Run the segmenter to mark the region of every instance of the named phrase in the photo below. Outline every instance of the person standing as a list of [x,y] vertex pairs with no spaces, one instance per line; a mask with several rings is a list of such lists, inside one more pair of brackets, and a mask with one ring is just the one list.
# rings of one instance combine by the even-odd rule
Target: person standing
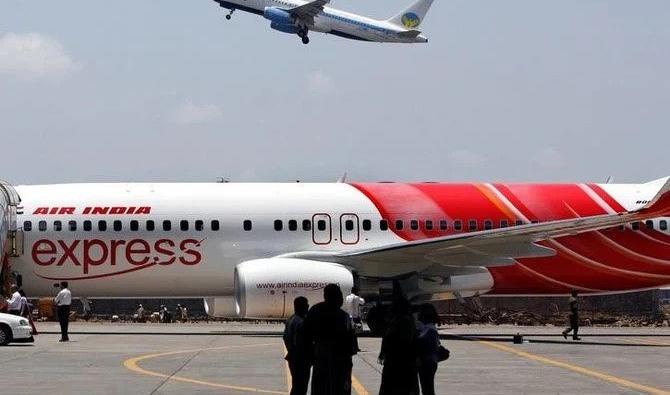
[[314,349],[314,357],[312,377],[311,393],[321,395],[347,395],[351,394],[352,357],[357,353],[356,348],[355,334],[348,314],[341,309],[344,299],[340,287],[336,284],[328,284],[324,289],[324,301],[313,306],[308,312],[304,325],[307,338]]
[[21,296],[21,311],[20,315],[28,320],[32,328],[32,334],[37,335],[38,333],[36,327],[32,318],[32,312],[33,306],[28,300],[25,293],[22,289],[18,291]]
[[61,290],[57,295],[54,300],[57,306],[57,313],[60,325],[61,331],[61,337],[60,342],[68,342],[69,340],[68,332],[70,309],[72,299],[71,292],[68,287],[68,282],[62,281],[60,285]]
[[570,327],[565,329],[562,333],[564,338],[567,339],[567,335],[572,331],[572,340],[582,340],[578,335],[579,325],[579,312],[578,299],[577,301],[578,294],[576,290],[573,290],[569,299],[570,309],[570,314],[569,319]]
[[292,379],[290,395],[306,395],[307,393],[312,362],[312,350],[306,338],[304,328],[304,320],[309,310],[309,304],[307,298],[300,296],[294,299],[294,314],[286,321],[283,339],[287,352],[285,359],[287,360]]
[[427,303],[420,306],[418,317],[419,322],[418,339],[418,371],[422,394],[425,395],[435,395],[435,386],[434,381],[439,361],[439,355],[440,341],[438,332],[436,326],[439,322],[439,317],[435,308],[432,304]]
[[411,306],[408,300],[402,296],[396,296],[392,305],[392,318],[382,339],[381,351],[377,361],[383,365],[381,385],[379,395],[419,395],[419,389],[417,375],[417,325],[411,312]]
[[364,299],[358,295],[359,292],[357,287],[353,287],[350,294],[345,299],[343,307],[344,311],[348,313],[355,327],[358,327],[362,325],[361,318],[361,308],[365,303]]
[[8,314],[19,316],[21,315],[21,295],[16,285],[11,285],[11,292],[12,294],[9,300],[7,301],[8,305]]

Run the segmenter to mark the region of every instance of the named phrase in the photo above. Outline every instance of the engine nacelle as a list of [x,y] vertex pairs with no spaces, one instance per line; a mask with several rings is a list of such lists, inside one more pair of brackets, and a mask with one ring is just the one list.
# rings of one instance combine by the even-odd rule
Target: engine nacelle
[[338,284],[346,296],[355,283],[352,273],[342,265],[325,262],[286,258],[271,258],[247,261],[238,265],[235,270],[235,304],[237,316],[245,318],[285,318],[293,314],[293,300],[299,296],[304,296],[309,300],[310,306],[323,301],[323,288],[330,283]]
[[292,34],[297,34],[300,30],[297,26],[293,25],[289,25],[281,24],[274,22],[273,21],[270,25],[272,29],[277,30],[281,32]]
[[212,317],[227,318],[234,317],[236,316],[235,301],[233,297],[209,297],[204,299],[203,300],[206,314]]
[[263,16],[274,24],[281,25],[293,25],[295,21],[294,17],[288,12],[282,9],[275,7],[266,7],[264,10]]

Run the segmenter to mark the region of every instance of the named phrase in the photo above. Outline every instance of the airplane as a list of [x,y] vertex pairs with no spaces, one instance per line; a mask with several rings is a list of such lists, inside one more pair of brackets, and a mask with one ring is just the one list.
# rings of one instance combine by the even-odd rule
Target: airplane
[[214,0],[219,6],[230,10],[225,19],[230,20],[234,11],[237,9],[262,16],[270,21],[270,27],[281,32],[298,35],[302,40],[303,44],[308,44],[310,40],[308,35],[309,31],[325,33],[356,40],[378,42],[413,43],[425,43],[429,40],[418,30],[434,0],[419,0],[402,12],[387,20],[378,20],[343,11],[326,6],[331,0],[315,0],[311,1],[293,0]]
[[670,177],[638,184],[393,183],[122,183],[15,186],[0,183],[0,212],[4,278],[19,282],[30,297],[53,296],[56,283],[68,280],[75,296],[91,298],[169,297],[204,298],[207,314],[220,317],[281,318],[289,315],[293,299],[300,295],[318,303],[325,284],[336,283],[347,293],[355,284],[366,299],[377,298],[398,289],[413,303],[449,299],[509,295],[544,296],[565,295],[575,289],[583,295],[609,294],[659,288],[670,284]]

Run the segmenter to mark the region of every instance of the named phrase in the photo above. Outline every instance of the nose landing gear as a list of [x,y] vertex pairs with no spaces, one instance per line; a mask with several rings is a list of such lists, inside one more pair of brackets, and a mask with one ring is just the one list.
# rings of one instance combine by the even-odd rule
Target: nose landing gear
[[232,16],[233,12],[234,14],[235,9],[231,9],[229,13],[224,17],[228,20],[231,20]]

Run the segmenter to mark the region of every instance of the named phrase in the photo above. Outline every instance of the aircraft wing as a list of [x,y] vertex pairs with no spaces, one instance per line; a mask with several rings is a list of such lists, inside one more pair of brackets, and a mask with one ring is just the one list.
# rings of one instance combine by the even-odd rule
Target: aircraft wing
[[584,217],[579,217],[576,213],[574,218],[474,232],[469,232],[442,237],[399,243],[375,248],[342,252],[299,252],[282,256],[340,263],[354,269],[362,276],[391,278],[414,273],[435,272],[437,265],[443,267],[445,272],[477,267],[489,267],[516,264],[515,258],[545,257],[555,255],[555,249],[537,243],[561,237],[594,231],[658,217],[670,215],[670,177],[658,181],[661,186],[653,199],[638,210]]
[[285,10],[290,13],[297,18],[309,25],[314,25],[314,19],[319,13],[323,11],[325,5],[331,1],[329,0],[315,0],[302,5],[291,9]]

